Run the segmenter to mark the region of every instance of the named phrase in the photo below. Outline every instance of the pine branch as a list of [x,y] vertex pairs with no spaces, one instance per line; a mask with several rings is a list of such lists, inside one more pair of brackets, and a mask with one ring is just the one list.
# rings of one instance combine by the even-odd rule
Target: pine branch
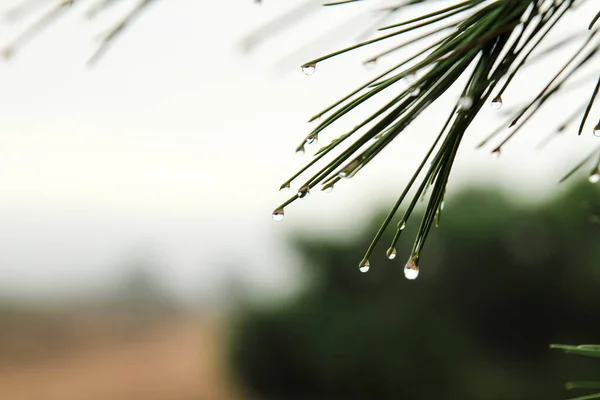
[[[296,150],[304,153],[306,144],[316,143],[320,135],[335,125],[339,120],[355,113],[357,107],[390,91],[396,92],[395,97],[349,131],[318,150],[313,159],[281,185],[281,190],[289,189],[295,180],[305,177],[297,192],[274,211],[274,219],[281,220],[287,207],[299,198],[306,198],[312,189],[320,185],[327,192],[343,179],[352,178],[452,87],[469,72],[470,77],[444,126],[380,227],[360,264],[361,271],[365,272],[370,267],[369,258],[403,203],[410,201],[403,215],[398,221],[396,232],[387,253],[390,258],[396,257],[395,247],[401,233],[407,224],[418,199],[428,199],[424,216],[421,221],[405,271],[408,277],[416,277],[420,257],[433,224],[439,225],[444,197],[456,155],[468,128],[486,103],[490,102],[494,108],[501,108],[505,91],[522,71],[549,54],[581,40],[586,39],[558,69],[546,86],[531,100],[517,107],[508,121],[490,134],[478,147],[484,147],[505,131],[505,126],[514,127],[491,151],[496,154],[549,102],[581,83],[573,80],[578,73],[591,65],[597,66],[600,45],[595,24],[600,17],[600,12],[581,30],[543,48],[548,36],[565,16],[587,0],[465,0],[441,7],[442,0],[399,0],[396,4],[379,10],[384,17],[378,20],[382,24],[401,11],[417,5],[431,7],[430,11],[417,17],[380,27],[381,35],[311,60],[302,65],[303,72],[313,74],[319,64],[340,55],[413,32],[418,34],[371,57],[364,63],[371,64],[384,57],[390,57],[408,44],[425,43],[413,56],[400,60],[396,65],[348,94],[310,119],[324,118],[305,138]],[[55,6],[8,45],[2,54],[8,59],[79,0],[56,0]],[[87,65],[94,65],[153,0],[139,0],[138,4],[107,33]],[[596,71],[592,76],[581,80],[587,83],[591,78],[597,81],[585,106],[562,122],[556,132],[561,132],[574,120],[581,116],[579,132],[583,132],[600,88],[600,79]],[[13,19],[24,15],[52,0],[24,0],[23,4],[9,13]],[[246,44],[249,50],[268,33],[287,25],[277,21],[256,32]],[[293,22],[312,12],[315,0],[307,1],[284,17]],[[91,17],[116,4],[120,0],[98,0],[86,13]],[[348,0],[325,3],[329,7],[348,7],[367,1]],[[565,180],[594,158],[600,150],[595,151],[566,175]],[[600,159],[589,174],[590,183],[600,180]],[[592,130],[600,136],[600,120]],[[398,83],[407,83],[407,89],[397,90]],[[407,197],[411,189],[416,189],[411,200]],[[336,149],[342,152],[336,156],[331,156]],[[435,35],[440,38],[428,44]]]
[[[379,30],[391,32],[313,59],[301,65],[306,74],[314,73],[319,64],[337,56],[414,31],[421,32],[417,36],[377,54],[365,62],[372,63],[381,57],[390,56],[405,45],[427,39],[436,34],[442,37],[368,82],[314,116],[310,121],[325,117],[304,139],[296,151],[304,151],[305,145],[317,142],[322,133],[367,101],[380,96],[382,92],[396,91],[394,98],[351,130],[317,151],[314,159],[281,185],[281,189],[289,189],[293,181],[312,171],[312,175],[299,185],[299,191],[275,209],[274,218],[281,220],[287,207],[299,198],[306,198],[312,189],[321,184],[323,190],[329,191],[341,180],[355,175],[371,161],[389,144],[469,71],[471,75],[443,128],[379,228],[359,265],[360,272],[367,272],[371,266],[368,259],[412,189],[416,186],[415,192],[397,226],[396,232],[387,253],[389,259],[396,258],[395,245],[408,222],[419,198],[429,198],[405,270],[407,278],[417,278],[419,260],[433,224],[439,225],[446,188],[455,158],[465,133],[484,105],[490,101],[494,108],[501,108],[503,93],[523,70],[542,57],[582,39],[586,39],[558,69],[546,86],[528,102],[518,107],[512,117],[482,142],[482,147],[505,130],[507,125],[515,128],[491,150],[499,155],[502,148],[550,101],[565,90],[575,86],[573,79],[585,66],[597,65],[600,42],[592,20],[589,33],[578,32],[542,48],[549,35],[566,15],[586,0],[468,0],[444,7],[437,7],[418,17],[383,27]],[[583,112],[581,130],[584,126],[598,92],[599,82],[586,106],[563,122],[559,131]],[[597,164],[588,177],[592,183],[599,177]],[[400,2],[394,10],[405,9],[417,2]],[[398,82],[408,82],[408,88],[398,91]],[[329,156],[336,147],[343,151],[335,157]],[[326,4],[330,6],[356,2],[345,1]],[[567,177],[586,164],[582,163],[569,173]],[[592,160],[599,148],[585,162]],[[597,71],[590,79],[598,78]],[[432,0],[418,3],[432,4]],[[600,123],[595,129],[600,134]],[[421,76],[412,82],[413,76]]]

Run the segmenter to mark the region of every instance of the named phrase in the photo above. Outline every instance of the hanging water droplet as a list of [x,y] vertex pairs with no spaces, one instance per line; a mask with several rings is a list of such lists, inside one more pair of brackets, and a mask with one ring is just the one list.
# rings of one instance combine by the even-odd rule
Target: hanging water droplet
[[473,103],[472,97],[464,96],[459,99],[458,104],[462,109],[469,109],[472,107]]
[[500,148],[497,148],[493,150],[492,153],[496,158],[500,157],[501,153],[501,152]]
[[333,184],[329,184],[325,186],[322,189],[322,191],[326,193],[330,193],[334,188],[334,186]]
[[305,199],[309,197],[310,193],[310,189],[308,185],[305,185],[300,188],[297,194],[298,198],[303,199]]
[[410,90],[409,94],[411,97],[415,97],[419,95],[420,93],[420,88],[418,87],[414,87],[414,88]]
[[398,230],[402,231],[403,230],[404,230],[406,226],[406,222],[405,221],[401,221],[403,222],[399,223],[398,228]]
[[497,110],[501,108],[503,104],[503,101],[501,96],[500,95],[498,96],[492,100],[491,105],[492,108]]
[[593,134],[598,137],[600,137],[600,120],[597,125],[593,128]]
[[364,62],[364,65],[366,69],[371,70],[375,68],[377,63],[377,59],[371,59]]
[[442,202],[440,204],[440,211],[443,211],[444,209],[444,202],[442,199]]
[[304,145],[300,145],[296,150],[296,154],[301,156],[305,154],[305,149]]
[[412,280],[416,279],[418,277],[419,273],[419,268],[416,261],[416,258],[413,254],[409,260],[406,265],[404,269],[404,274],[407,279]]
[[272,215],[273,219],[278,222],[283,220],[284,216],[284,209],[282,208],[274,210]]
[[369,260],[365,259],[363,259],[359,265],[359,270],[361,273],[365,273],[369,271],[370,268],[370,264]]
[[388,259],[392,260],[396,258],[397,253],[395,248],[392,247],[387,250],[386,254],[388,258]]
[[354,160],[344,167],[337,175],[341,178],[351,178],[354,174],[353,175],[354,170],[356,170],[359,164],[358,160]]
[[597,168],[589,175],[588,180],[591,183],[596,183],[600,182],[600,169],[598,168]]
[[282,192],[286,192],[290,190],[290,182],[285,182],[285,183],[281,185],[279,191]]
[[301,67],[303,73],[308,76],[313,75],[316,69],[316,64],[306,64]]
[[318,142],[318,134],[312,134],[306,138],[306,144],[310,145],[315,144]]

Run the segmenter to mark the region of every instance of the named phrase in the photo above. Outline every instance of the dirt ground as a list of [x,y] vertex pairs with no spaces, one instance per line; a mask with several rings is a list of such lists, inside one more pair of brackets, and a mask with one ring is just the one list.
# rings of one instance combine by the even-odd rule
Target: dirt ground
[[214,320],[194,318],[184,318],[157,326],[142,336],[124,342],[116,339],[77,347],[62,354],[20,365],[3,366],[0,370],[0,399],[11,400],[223,400],[238,398],[233,393],[226,377],[222,354],[224,324]]

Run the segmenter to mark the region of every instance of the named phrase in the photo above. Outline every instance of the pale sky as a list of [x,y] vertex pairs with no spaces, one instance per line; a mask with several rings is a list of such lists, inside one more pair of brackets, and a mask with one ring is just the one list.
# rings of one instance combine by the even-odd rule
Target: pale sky
[[[289,276],[289,266],[298,262],[285,248],[283,238],[301,229],[317,233],[350,230],[368,217],[365,205],[392,204],[428,143],[418,139],[435,135],[454,100],[449,94],[372,165],[328,195],[318,193],[286,210],[284,222],[275,224],[270,217],[273,208],[287,198],[276,190],[307,159],[294,155],[294,148],[309,131],[308,117],[386,67],[380,64],[371,72],[360,64],[372,51],[349,55],[319,66],[314,76],[304,76],[298,67],[305,59],[353,42],[353,33],[334,26],[367,14],[363,4],[327,9],[256,48],[252,54],[242,53],[240,43],[251,32],[305,0],[278,2],[265,0],[260,7],[250,0],[207,1],[187,0],[159,0],[126,31],[94,69],[83,66],[97,44],[97,36],[112,25],[135,2],[127,1],[91,22],[82,16],[91,1],[83,1],[39,36],[26,44],[9,63],[0,63],[0,290],[5,295],[47,296],[84,293],[112,278],[136,251],[153,253],[167,284],[188,300],[208,295],[231,264],[242,264],[235,270],[257,288],[272,290]],[[460,155],[449,191],[474,182],[492,182],[527,198],[555,192],[557,179],[599,141],[590,130],[577,139],[573,128],[541,153],[534,150],[535,145],[561,121],[541,118],[504,149],[501,158],[492,158],[488,151],[473,151],[474,144],[499,123],[498,112],[490,108],[476,121]],[[517,82],[505,97],[505,104],[524,101],[545,85],[541,75],[555,74],[558,63],[547,63],[543,69]],[[562,104],[548,105],[546,115],[565,115],[591,92],[592,86],[564,95]],[[0,24],[0,44],[6,44],[36,18]],[[322,139],[326,143],[357,121],[346,121]],[[567,50],[552,59],[565,60],[571,53]],[[18,1],[3,1],[5,11]],[[572,20],[579,25],[587,26],[588,20]],[[319,34],[332,30],[326,41]],[[369,25],[367,20],[357,34]]]

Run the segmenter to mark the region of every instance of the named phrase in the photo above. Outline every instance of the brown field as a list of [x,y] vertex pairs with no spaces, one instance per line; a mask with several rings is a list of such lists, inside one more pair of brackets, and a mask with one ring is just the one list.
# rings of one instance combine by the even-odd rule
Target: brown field
[[227,400],[235,398],[227,381],[222,358],[224,324],[213,319],[180,317],[168,321],[155,324],[124,339],[121,335],[92,335],[93,329],[74,345],[60,347],[60,351],[21,362],[0,362],[0,399],[11,400]]

